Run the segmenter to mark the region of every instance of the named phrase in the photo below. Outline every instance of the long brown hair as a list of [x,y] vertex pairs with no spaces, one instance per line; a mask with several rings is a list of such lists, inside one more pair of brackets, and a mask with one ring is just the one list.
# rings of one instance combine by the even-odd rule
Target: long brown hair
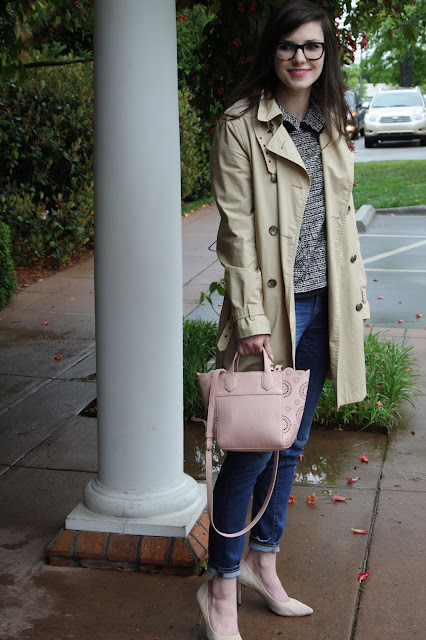
[[321,75],[312,87],[312,95],[322,112],[325,122],[325,129],[331,139],[334,127],[338,128],[339,136],[345,136],[347,109],[344,99],[344,91],[343,78],[335,30],[328,16],[322,8],[307,0],[289,0],[274,11],[266,23],[257,45],[254,61],[248,73],[237,89],[232,99],[232,103],[244,98],[248,103],[248,107],[242,111],[241,115],[258,104],[262,94],[269,99],[274,98],[279,81],[275,72],[274,63],[275,48],[280,39],[289,35],[302,25],[312,21],[320,23],[324,32],[325,50],[324,66]]

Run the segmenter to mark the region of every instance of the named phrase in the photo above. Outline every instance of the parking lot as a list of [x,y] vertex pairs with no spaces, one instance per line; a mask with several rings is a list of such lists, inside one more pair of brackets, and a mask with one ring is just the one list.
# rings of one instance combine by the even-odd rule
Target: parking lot
[[[409,215],[377,214],[367,231],[359,234],[362,254],[368,278],[368,294],[371,310],[371,317],[368,323],[372,326],[390,328],[423,328],[426,324],[426,215]],[[213,309],[207,302],[193,310],[188,317],[217,321],[223,299],[216,293],[212,295]],[[420,318],[416,314],[423,314]]]
[[[361,250],[368,278],[368,296],[371,308],[371,318],[369,322],[372,326],[387,327],[423,328],[426,324],[426,216],[377,214],[372,224],[365,233],[360,233]],[[424,314],[419,319],[418,314]]]
[[364,143],[364,137],[360,137],[355,143],[354,162],[371,162],[397,160],[426,160],[426,147],[421,147],[418,141],[389,141],[381,142],[372,148],[366,149]]

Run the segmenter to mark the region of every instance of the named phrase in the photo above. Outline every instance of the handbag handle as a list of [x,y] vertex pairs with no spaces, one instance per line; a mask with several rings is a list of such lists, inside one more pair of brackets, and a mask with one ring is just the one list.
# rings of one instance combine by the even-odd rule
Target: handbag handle
[[[261,381],[262,387],[267,391],[271,389],[274,383],[273,378],[273,374],[274,366],[267,353],[264,347],[262,347],[262,351],[264,367],[264,372]],[[224,386],[227,391],[231,392],[237,387],[237,378],[238,366],[240,355],[236,351],[231,365],[226,375]]]
[[[279,451],[274,451],[274,464],[271,481],[268,491],[263,504],[261,508],[253,520],[244,528],[240,531],[233,533],[224,533],[217,529],[214,523],[213,512],[212,464],[213,430],[216,403],[215,400],[217,393],[219,375],[226,375],[233,374],[235,377],[234,364],[238,355],[236,352],[233,362],[229,371],[225,374],[220,369],[214,370],[210,391],[207,415],[207,421],[201,420],[205,424],[206,430],[206,474],[207,496],[207,509],[211,524],[217,533],[225,537],[230,538],[241,536],[251,530],[260,519],[264,513],[268,505],[274,489],[279,463]],[[266,369],[268,363],[273,366],[264,348],[263,350],[265,371],[265,376],[267,372]],[[272,373],[269,368],[269,372],[272,377]]]

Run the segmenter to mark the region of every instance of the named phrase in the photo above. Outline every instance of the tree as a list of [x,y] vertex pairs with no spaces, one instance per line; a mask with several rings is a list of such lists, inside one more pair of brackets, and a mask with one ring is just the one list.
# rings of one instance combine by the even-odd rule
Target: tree
[[[234,89],[245,74],[253,58],[255,44],[263,23],[272,9],[281,4],[283,0],[203,0],[203,3],[210,7],[215,16],[205,27],[206,38],[200,52],[204,74],[197,78],[197,86],[193,89],[197,96],[198,105],[203,109],[205,117],[213,122],[228,101]],[[407,24],[411,9],[416,0],[359,0],[352,6],[351,0],[312,0],[322,6],[332,19],[338,21],[337,35],[343,64],[349,64],[354,61],[357,45],[365,46],[367,42],[366,32],[375,33],[384,20],[388,20],[389,29],[397,30],[399,26]],[[194,3],[189,0],[177,0],[178,10],[183,12]]]
[[411,6],[407,14],[406,22],[401,24],[400,28],[395,29],[389,18],[385,21],[376,34],[372,34],[366,57],[362,63],[362,72],[364,77],[374,84],[380,82],[395,86],[403,86],[408,87],[418,85],[426,89],[426,0],[417,0],[416,4]]
[[352,65],[344,67],[344,78],[345,84],[348,89],[355,90],[359,90],[360,86],[360,78],[361,72],[360,65],[356,64],[352,64]]
[[188,9],[185,13],[177,14],[177,51],[179,82],[180,87],[187,85],[189,80],[202,72],[201,62],[198,54],[198,50],[201,46],[205,38],[203,31],[206,25],[212,17],[207,6],[200,4],[195,4],[192,9]]
[[44,44],[51,44],[55,42],[63,46],[61,52],[66,53],[72,52],[78,55],[91,50],[93,38],[93,0],[12,0],[0,3],[0,81],[24,73],[23,57],[27,51],[42,48]]

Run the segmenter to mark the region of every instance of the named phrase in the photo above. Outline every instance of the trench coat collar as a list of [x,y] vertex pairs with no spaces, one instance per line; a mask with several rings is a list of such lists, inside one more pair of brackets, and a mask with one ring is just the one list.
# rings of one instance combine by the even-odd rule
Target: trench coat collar
[[[257,119],[264,131],[265,123],[268,123],[268,132],[272,133],[272,137],[266,146],[267,151],[271,152],[298,165],[306,171],[305,166],[286,128],[281,125],[283,121],[283,114],[275,99],[267,99],[262,95],[259,105],[257,115]],[[270,170],[272,173],[272,168],[268,167]]]
[[260,122],[270,122],[274,120],[278,117],[281,123],[283,119],[283,115],[280,109],[274,98],[269,99],[265,98],[263,94],[262,95],[259,104],[258,110],[257,117]]

